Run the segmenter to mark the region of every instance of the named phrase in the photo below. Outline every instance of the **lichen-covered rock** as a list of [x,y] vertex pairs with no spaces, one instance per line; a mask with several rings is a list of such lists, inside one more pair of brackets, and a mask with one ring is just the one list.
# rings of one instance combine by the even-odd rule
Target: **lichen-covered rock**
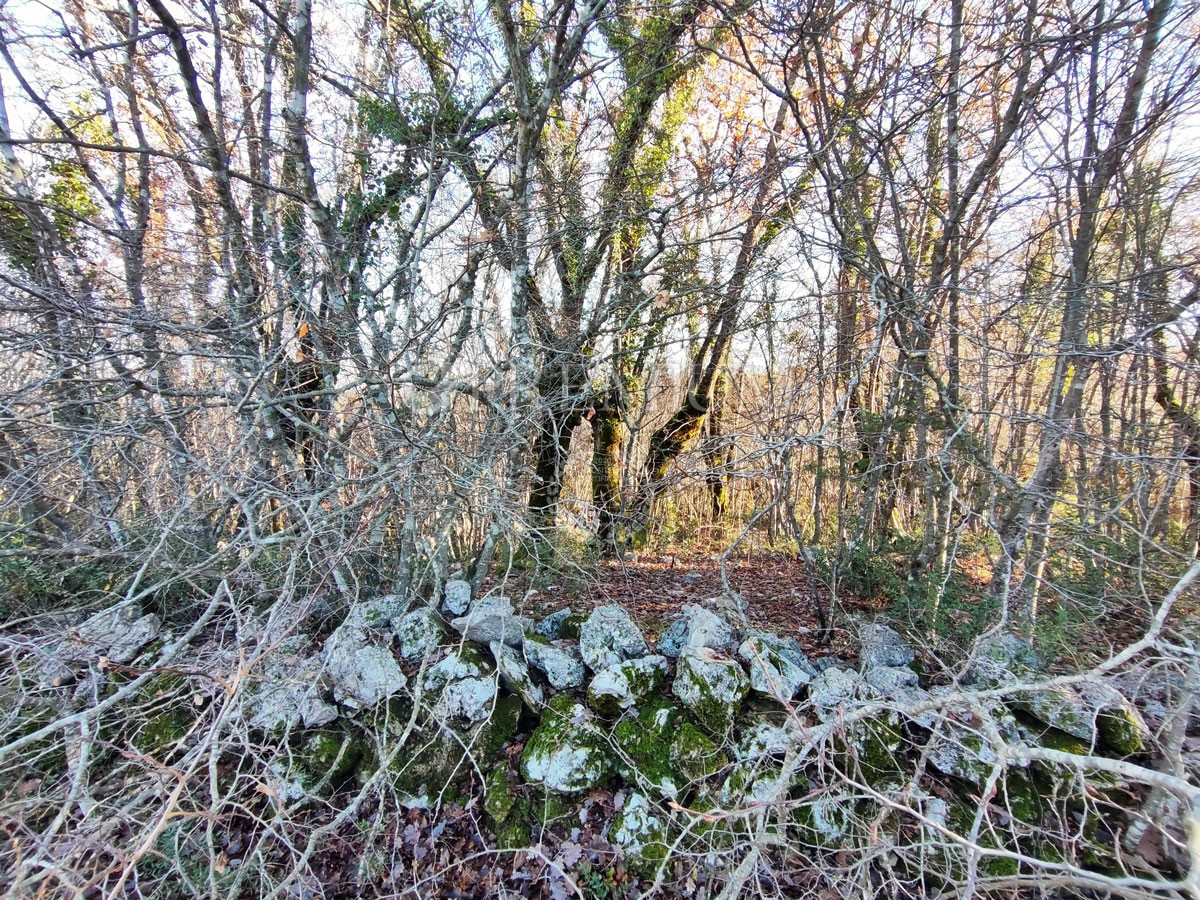
[[400,657],[407,661],[416,661],[437,648],[447,634],[445,623],[433,608],[423,607],[405,614],[392,622],[398,640]]
[[1142,753],[1151,737],[1150,730],[1138,710],[1118,691],[1106,684],[1090,682],[1078,686],[1064,685],[1045,686],[1015,694],[1010,702],[1014,707],[1067,734],[1086,742],[1103,744],[1115,752],[1125,755]]
[[650,878],[666,859],[668,852],[666,821],[649,799],[641,793],[633,792],[628,797],[623,808],[615,818],[610,833],[611,841],[621,849],[625,867],[637,875]]
[[767,758],[760,760],[746,761],[734,765],[717,792],[716,796],[721,806],[728,808],[743,808],[749,805],[770,805],[786,799],[791,786],[779,761]]
[[683,606],[679,615],[658,641],[657,650],[662,655],[676,659],[685,649],[707,648],[723,652],[732,652],[737,643],[735,632],[730,624],[710,609],[697,605],[689,604]]
[[701,724],[713,733],[724,734],[729,731],[745,697],[749,691],[750,684],[747,675],[736,661],[723,657],[708,648],[687,649],[678,658],[676,675],[672,691],[693,713]]
[[551,686],[558,690],[572,690],[582,686],[586,677],[586,670],[577,647],[573,645],[556,645],[538,636],[528,636],[523,646],[527,661],[535,668],[544,673]]
[[796,643],[769,634],[757,633],[748,637],[739,647],[738,656],[746,662],[749,669],[751,689],[765,695],[786,702],[793,699],[803,686],[807,685],[816,674],[803,652]]
[[1021,692],[1014,696],[1011,702],[1014,707],[1027,713],[1042,722],[1081,740],[1090,741],[1095,738],[1095,712],[1079,692],[1069,685],[1057,685]]
[[242,683],[239,695],[242,699],[242,713],[250,726],[274,733],[291,731],[301,724],[307,727],[321,727],[334,721],[338,716],[337,708],[325,700],[325,680],[323,663],[307,640],[298,638],[283,643],[264,658]]
[[463,616],[469,608],[471,600],[471,585],[468,581],[460,579],[453,579],[446,582],[441,607],[442,611],[448,616],[453,617]]
[[778,722],[760,715],[752,718],[739,729],[738,739],[734,746],[734,758],[740,761],[756,760],[771,756],[783,756],[800,742],[801,730],[795,719],[790,717]]
[[650,650],[640,630],[626,611],[618,605],[596,607],[581,628],[579,643],[582,659],[594,673],[617,663],[649,655]]
[[799,827],[799,837],[803,844],[824,849],[840,848],[843,840],[853,827],[855,802],[852,797],[836,794],[825,794],[814,800],[804,804],[798,808],[794,817]]
[[1121,755],[1133,755],[1145,752],[1152,737],[1152,732],[1139,710],[1119,691],[1109,685],[1096,683],[1084,683],[1079,689],[1081,694],[1096,713],[1096,727],[1101,744]]
[[423,689],[432,701],[431,712],[439,720],[465,719],[469,721],[480,721],[489,717],[497,691],[497,683],[490,666],[475,647],[464,644],[427,669],[423,683]]
[[520,650],[495,640],[489,646],[497,665],[498,671],[506,686],[517,695],[532,709],[540,709],[544,704],[545,700],[542,688],[533,682],[524,656]]
[[816,673],[819,674],[830,668],[838,668],[845,669],[849,667],[845,661],[838,657],[830,655],[825,655],[816,657],[810,659],[810,664]]
[[407,679],[389,648],[344,640],[335,640],[331,637],[325,652],[325,667],[334,687],[334,698],[347,708],[356,709],[372,706],[384,699],[403,690],[407,684]]
[[908,668],[885,666],[881,666],[865,671],[864,680],[884,697],[906,696],[906,692],[919,687],[919,677],[916,672]]
[[678,657],[686,645],[689,625],[687,619],[682,617],[676,617],[664,632],[658,637],[655,648],[658,654],[674,659]]
[[353,773],[368,751],[368,747],[364,738],[345,729],[335,727],[312,731],[303,738],[293,756],[292,762],[301,784],[310,795],[344,780]]
[[993,688],[1014,683],[1020,680],[1032,680],[1042,668],[1042,663],[1036,652],[1029,643],[1011,633],[999,633],[982,639],[976,646],[971,660],[962,678],[962,683],[987,688]]
[[1162,660],[1147,659],[1136,662],[1127,670],[1113,678],[1111,686],[1132,702],[1154,733],[1161,733],[1179,713],[1179,701],[1187,695],[1187,678],[1178,663],[1167,663]]
[[667,675],[668,663],[664,656],[653,655],[610,665],[596,674],[589,685],[587,694],[589,705],[602,715],[615,716],[630,708],[659,688]]
[[141,608],[131,603],[122,603],[94,615],[68,631],[66,639],[50,652],[43,664],[41,681],[48,686],[57,686],[70,683],[75,677],[73,665],[103,657],[113,663],[125,664],[134,660],[142,649],[161,633],[161,620],[155,614],[143,614]]
[[426,692],[434,693],[446,684],[461,679],[486,676],[492,674],[493,668],[480,649],[470,644],[463,644],[449,651],[446,655],[428,668],[425,674],[423,685]]
[[325,668],[333,687],[334,699],[353,710],[372,706],[384,699],[403,690],[407,684],[407,679],[393,655],[389,645],[393,637],[391,619],[400,615],[403,601],[395,595],[354,604],[343,622],[326,641],[324,649]]
[[610,776],[613,770],[605,735],[592,723],[586,707],[565,694],[560,694],[552,699],[544,709],[540,723],[527,742],[520,765],[522,775],[527,782],[541,786],[552,792],[564,794],[579,793],[599,786]]
[[551,641],[567,638],[578,638],[577,632],[573,635],[564,634],[564,627],[568,627],[569,620],[577,617],[569,607],[564,607],[544,617],[533,628],[532,633]]
[[495,596],[480,599],[466,615],[452,620],[450,625],[468,640],[484,644],[496,641],[519,647],[523,643],[525,635],[532,626],[532,620],[523,616],[516,616],[511,601],[504,597]]
[[1042,660],[1029,642],[1011,633],[1002,632],[986,638],[979,642],[975,652],[978,657],[985,657],[1000,663],[1008,670],[1015,673],[1026,673],[1040,671],[1043,666]]
[[915,657],[912,647],[894,630],[888,626],[880,624],[864,625],[860,630],[860,666],[864,671],[881,666],[903,667],[912,663]]
[[932,739],[928,752],[928,761],[931,766],[941,772],[972,783],[981,788],[987,781],[999,761],[999,757],[985,732],[947,721],[942,723]]
[[809,700],[818,718],[823,722],[836,715],[839,708],[864,697],[872,696],[872,691],[861,675],[853,671],[836,667],[829,667],[818,674],[809,685]]

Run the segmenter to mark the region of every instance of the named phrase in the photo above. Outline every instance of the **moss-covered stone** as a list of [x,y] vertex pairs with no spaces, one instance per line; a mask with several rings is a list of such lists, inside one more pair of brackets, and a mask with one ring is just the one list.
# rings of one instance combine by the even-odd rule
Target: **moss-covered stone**
[[750,687],[749,678],[737,662],[719,656],[704,648],[683,651],[678,660],[673,692],[693,713],[701,725],[712,733],[724,737],[730,730]]
[[695,783],[719,770],[727,761],[726,755],[687,715],[686,710],[658,696],[647,701],[639,708],[637,713],[618,722],[613,731],[613,740],[620,752],[618,768],[626,781],[669,799],[678,799],[686,794]]
[[867,718],[855,722],[833,740],[839,763],[850,772],[857,772],[871,787],[880,788],[905,780],[908,776],[910,766],[905,754],[905,739],[898,730],[882,718]]
[[532,822],[545,826],[570,818],[578,816],[579,807],[578,802],[572,798],[550,791],[535,791],[535,795],[530,802],[530,814]]
[[191,702],[185,678],[172,672],[151,678],[137,694],[138,712],[136,722],[128,736],[129,742],[141,753],[163,759],[180,750],[181,744],[195,722],[196,708]]
[[640,877],[653,878],[669,853],[666,816],[645,795],[634,792],[629,795],[623,808],[614,820],[610,833],[611,841],[621,849],[623,861],[627,870]]
[[368,732],[387,738],[399,736],[407,727],[413,713],[413,699],[406,695],[394,695],[359,715],[358,720]]
[[302,738],[293,754],[293,764],[300,778],[301,785],[308,791],[313,792],[328,786],[335,786],[343,781],[355,771],[369,750],[369,742],[361,735],[340,727],[335,726],[308,733]]
[[561,639],[574,640],[579,640],[581,628],[586,619],[583,615],[577,613],[573,613],[563,619],[559,629],[559,636]]
[[506,820],[516,805],[518,799],[513,787],[509,782],[508,777],[507,766],[498,766],[485,778],[485,787],[484,808],[495,822],[502,822]]
[[[1093,803],[1088,795],[1109,797],[1110,801],[1119,806],[1126,806],[1126,798],[1122,796],[1120,779],[1111,773],[1090,769],[1082,772],[1075,766],[1040,760],[1031,763],[1028,771],[1045,807],[1051,803],[1076,808]],[[1089,743],[1052,728],[1022,728],[1022,735],[1029,743],[1049,749],[1082,757],[1095,756],[1095,751]]]
[[499,849],[513,850],[529,847],[533,845],[531,821],[533,814],[529,800],[522,798],[518,798],[510,815],[501,822],[494,823],[494,831]]
[[806,846],[823,849],[840,849],[846,845],[846,837],[854,828],[854,804],[847,798],[834,795],[825,795],[797,806],[792,815],[792,820],[798,840]]
[[671,744],[671,762],[682,775],[690,781],[695,782],[714,775],[729,763],[726,752],[708,737],[703,731],[690,721],[685,721],[678,726]]
[[661,656],[649,656],[625,661],[610,666],[597,673],[587,689],[588,704],[602,716],[615,717],[659,689],[666,675],[668,666],[666,658]]
[[473,768],[468,751],[454,733],[448,729],[435,727],[420,733],[414,733],[406,744],[393,758],[389,769],[392,785],[403,804],[415,808],[433,808],[460,798],[464,781],[469,780]]
[[554,697],[543,711],[541,722],[528,741],[521,760],[521,772],[526,781],[560,793],[578,793],[598,786],[612,774],[612,765],[605,737],[590,720],[586,708],[566,694]]
[[498,696],[487,719],[463,728],[429,722],[410,736],[408,742],[394,754],[390,769],[392,783],[396,790],[412,806],[435,806],[443,801],[461,799],[476,768],[490,769],[517,731],[522,707],[520,699],[512,695]]
[[671,746],[674,733],[687,720],[684,710],[662,698],[653,698],[642,705],[637,714],[623,719],[613,729],[613,738],[621,754],[618,768],[626,781],[657,792],[671,799],[678,798],[686,786],[686,780],[678,771],[671,758]]
[[474,758],[483,765],[499,758],[505,745],[512,740],[517,731],[522,708],[522,701],[516,695],[504,695],[497,698],[490,717],[484,723],[476,727],[471,745]]
[[493,669],[490,661],[481,649],[472,643],[464,642],[455,648],[427,670],[424,680],[424,689],[432,694],[439,691],[447,684],[453,681],[490,675]]
[[1009,769],[1000,781],[999,794],[1005,806],[1018,821],[1031,825],[1037,825],[1042,819],[1046,810],[1045,800],[1030,773],[1026,771]]
[[[984,854],[978,861],[978,871],[981,876],[998,878],[1016,876],[1020,870],[1017,860],[1011,857]],[[954,833],[965,837],[971,833],[977,808],[962,802],[951,803],[946,826]],[[1001,850],[1012,838],[989,820],[985,820],[978,834],[978,846],[984,850]],[[947,874],[954,880],[955,873],[966,870],[966,848],[952,843],[945,851],[950,855]]]
[[531,845],[531,824],[533,820],[532,805],[528,798],[520,795],[515,785],[510,782],[507,763],[496,766],[485,779],[484,808],[488,817],[488,823],[496,837],[499,849],[517,849]]
[[1123,756],[1136,755],[1145,752],[1150,733],[1149,729],[1141,715],[1127,700],[1121,697],[1121,702],[1110,705],[1100,710],[1096,719],[1097,732],[1102,743],[1114,752]]

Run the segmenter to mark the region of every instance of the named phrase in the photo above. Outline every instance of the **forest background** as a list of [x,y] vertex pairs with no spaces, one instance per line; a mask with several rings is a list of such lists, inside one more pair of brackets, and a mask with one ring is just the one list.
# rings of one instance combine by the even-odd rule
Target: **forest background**
[[380,593],[439,598],[448,579],[587,591],[596,578],[665,554],[711,559],[727,592],[731,562],[755,555],[794,561],[795,583],[767,591],[801,598],[819,644],[869,604],[951,659],[985,632],[1008,631],[1081,665],[1111,658],[1150,629],[1190,622],[1195,606],[1159,606],[1195,558],[1200,532],[1200,156],[1200,16],[1188,0],[949,0],[810,0],[556,0],[504,3],[283,0],[71,0],[61,5],[0,3],[0,609],[13,636],[48,613],[95,611],[121,600],[155,610],[184,632],[294,602],[337,609]]

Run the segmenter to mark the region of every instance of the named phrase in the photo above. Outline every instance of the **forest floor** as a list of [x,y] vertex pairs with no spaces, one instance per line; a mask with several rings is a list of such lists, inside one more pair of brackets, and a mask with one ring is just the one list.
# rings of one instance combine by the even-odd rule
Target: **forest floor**
[[[506,594],[529,615],[541,616],[566,606],[585,615],[598,606],[617,603],[629,612],[650,639],[656,639],[685,604],[699,604],[723,594],[720,556],[666,554],[654,556],[642,555],[624,560],[605,560],[586,570],[563,569],[551,574],[515,570],[495,572],[485,580],[483,590]],[[830,615],[836,606],[835,620],[843,619],[846,612],[869,617],[885,611],[886,603],[846,595],[834,599],[828,586],[810,576],[802,560],[780,554],[728,559],[725,572],[730,588],[746,600],[746,614],[751,626],[796,639],[809,655],[851,656],[858,651],[854,634],[830,625]]]
[[[720,555],[665,553],[658,555],[645,554],[551,571],[496,567],[484,583],[484,591],[507,595],[522,612],[536,618],[566,606],[585,615],[598,606],[615,603],[627,609],[649,639],[656,639],[685,604],[702,603],[723,594]],[[814,576],[802,560],[779,552],[728,558],[725,572],[731,589],[744,598],[750,626],[797,640],[809,656],[833,655],[851,661],[858,653],[857,626],[878,618],[911,632],[915,622],[898,623],[896,604],[883,596],[863,597],[841,588],[835,595],[828,584]],[[1064,624],[1041,635],[1041,649],[1051,670],[1070,669],[1110,656],[1113,648],[1139,639],[1152,613],[1150,605],[1133,602],[1101,602],[1086,592],[1073,598],[1065,592],[1043,596],[1040,611],[1046,623],[1060,619]],[[939,630],[942,642],[964,641],[959,651],[969,650],[970,641],[994,623],[986,613],[987,561],[982,556],[961,566],[958,590],[966,592],[943,609]]]

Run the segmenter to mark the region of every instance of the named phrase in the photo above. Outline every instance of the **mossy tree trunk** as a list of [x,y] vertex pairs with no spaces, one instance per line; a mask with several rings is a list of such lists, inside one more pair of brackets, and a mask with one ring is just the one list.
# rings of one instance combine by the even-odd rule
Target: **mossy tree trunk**
[[729,468],[733,456],[732,447],[724,437],[723,431],[728,415],[729,375],[723,371],[718,377],[714,390],[712,407],[707,419],[707,436],[709,443],[707,458],[706,484],[709,492],[713,523],[720,523],[726,514],[729,503]]
[[620,536],[618,524],[622,513],[621,479],[622,475],[622,452],[625,434],[623,405],[619,390],[612,390],[596,408],[592,417],[593,449],[591,465],[591,474],[593,501],[598,513],[598,528],[597,535],[604,553],[614,553]]

